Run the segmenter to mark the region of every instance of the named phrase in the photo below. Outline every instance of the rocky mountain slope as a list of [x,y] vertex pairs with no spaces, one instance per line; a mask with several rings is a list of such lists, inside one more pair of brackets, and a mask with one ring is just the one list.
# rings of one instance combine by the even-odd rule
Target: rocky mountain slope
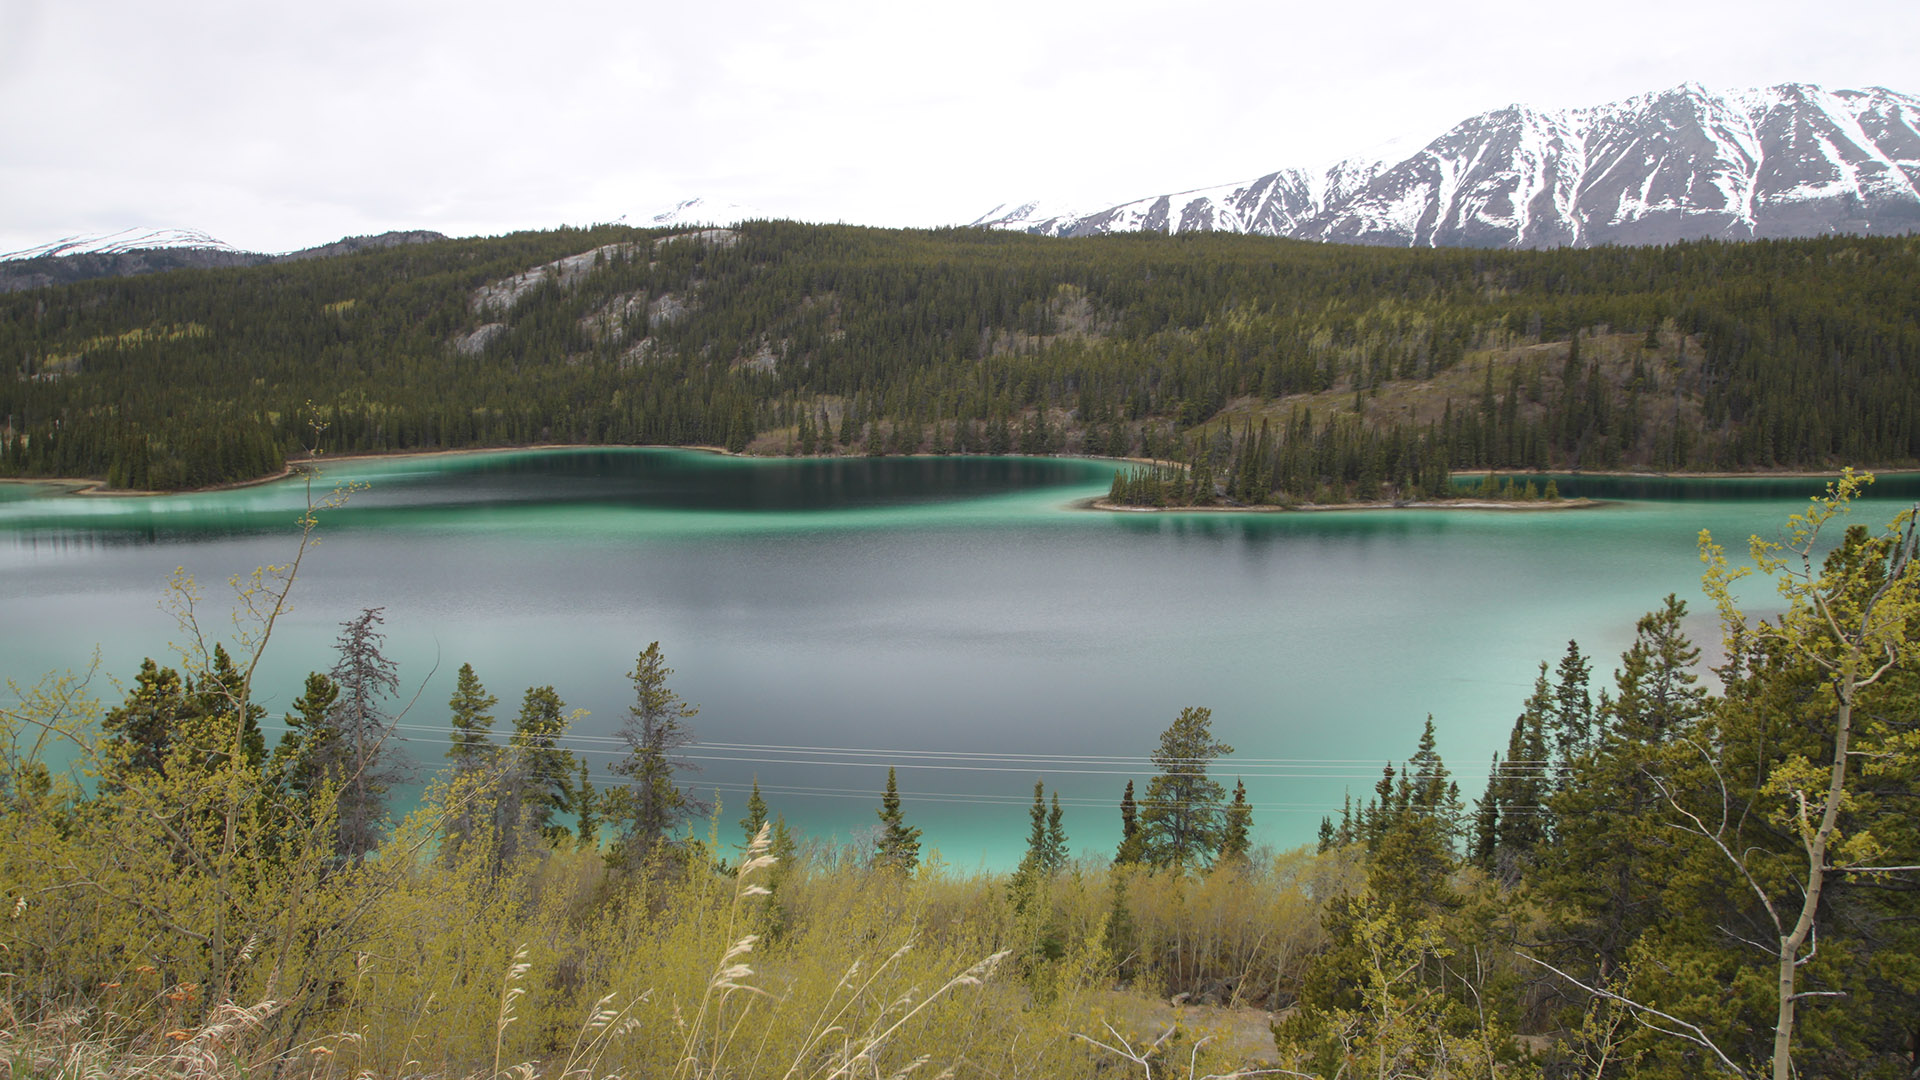
[[1689,84],[1590,108],[1546,112],[1518,104],[1471,118],[1404,157],[1358,156],[1321,170],[1282,169],[1250,181],[1145,198],[1087,214],[1055,213],[1032,204],[997,208],[973,224],[1056,236],[1081,236],[1123,231],[1225,231],[1377,245],[1536,248],[1606,244],[1657,244],[1692,238],[1744,239],[1849,233],[1880,234],[1920,231],[1920,98],[1880,88],[1830,91],[1804,83],[1722,93]]

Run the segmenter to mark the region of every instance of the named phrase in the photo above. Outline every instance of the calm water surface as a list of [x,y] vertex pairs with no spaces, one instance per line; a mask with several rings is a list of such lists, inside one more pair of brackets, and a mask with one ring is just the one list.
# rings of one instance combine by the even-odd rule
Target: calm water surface
[[[1367,793],[1385,761],[1407,757],[1429,712],[1463,791],[1477,795],[1535,673],[1574,637],[1608,674],[1639,616],[1674,591],[1702,611],[1694,537],[1703,526],[1736,548],[1751,531],[1774,535],[1818,481],[1559,481],[1563,491],[1620,500],[1598,509],[1557,513],[1414,511],[1265,515],[1096,513],[1069,504],[1105,491],[1114,465],[1054,459],[753,461],[666,450],[564,450],[336,462],[319,485],[367,484],[327,517],[297,585],[297,609],[271,647],[259,691],[275,717],[298,692],[305,671],[330,667],[337,625],[363,607],[384,606],[391,654],[416,702],[405,719],[409,752],[429,770],[441,761],[452,674],[466,661],[497,696],[504,730],[528,686],[552,683],[569,705],[589,709],[574,743],[605,776],[635,654],[659,639],[681,695],[698,705],[700,785],[724,801],[728,840],[756,774],[771,805],[812,836],[847,840],[871,825],[888,764],[897,766],[910,820],[952,865],[1008,865],[1019,855],[1035,778],[1061,791],[1074,848],[1107,852],[1118,838],[1118,795],[1182,705],[1211,706],[1217,734],[1238,749],[1218,771],[1247,781],[1260,839],[1280,847],[1307,842],[1346,790]],[[176,566],[194,573],[219,611],[226,578],[292,556],[302,485],[283,483],[231,492],[154,498],[83,498],[0,484],[0,676],[23,681],[100,658],[96,695],[117,701],[143,656],[165,657],[178,631],[157,601]],[[1920,487],[1908,476],[1883,482],[1859,519],[1882,522]],[[1697,617],[1691,629],[1712,651],[1713,621]]]

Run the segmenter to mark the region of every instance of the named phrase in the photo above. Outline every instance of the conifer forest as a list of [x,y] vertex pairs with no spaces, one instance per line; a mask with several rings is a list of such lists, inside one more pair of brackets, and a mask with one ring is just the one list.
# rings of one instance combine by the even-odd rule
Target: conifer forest
[[174,490],[258,478],[315,446],[332,454],[545,444],[707,445],[756,454],[1075,453],[1205,464],[1222,496],[1249,503],[1434,496],[1453,469],[1731,471],[1912,465],[1920,456],[1913,377],[1920,242],[1906,236],[1529,252],[1355,248],[1220,234],[1128,234],[1067,241],[977,230],[911,231],[763,222],[671,235],[612,226],[428,243],[326,259],[91,281],[0,295],[0,476],[91,477],[128,490]]

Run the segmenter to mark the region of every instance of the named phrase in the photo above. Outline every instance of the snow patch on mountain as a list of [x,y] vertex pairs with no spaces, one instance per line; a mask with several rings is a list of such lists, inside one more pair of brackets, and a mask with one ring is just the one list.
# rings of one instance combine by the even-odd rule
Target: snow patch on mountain
[[700,196],[681,201],[671,208],[647,217],[643,224],[649,227],[679,227],[691,225],[734,226],[744,221],[769,219],[773,216],[753,206],[732,202],[711,202]]
[[1807,236],[1833,232],[1904,233],[1920,231],[1920,99],[1883,88],[1829,91],[1806,83],[1720,92],[1690,83],[1602,105],[1547,112],[1518,104],[1476,116],[1425,142],[1406,140],[1315,168],[1278,170],[1255,180],[1142,198],[1094,212],[1054,213],[1029,204],[998,207],[974,224],[1062,237],[1125,231],[1230,231],[1344,242],[1417,246],[1545,247],[1656,243],[1699,237]]
[[91,254],[119,254],[139,250],[184,249],[217,251],[240,254],[244,252],[199,230],[192,229],[135,227],[104,234],[76,235],[33,247],[0,254],[0,261],[4,261]]

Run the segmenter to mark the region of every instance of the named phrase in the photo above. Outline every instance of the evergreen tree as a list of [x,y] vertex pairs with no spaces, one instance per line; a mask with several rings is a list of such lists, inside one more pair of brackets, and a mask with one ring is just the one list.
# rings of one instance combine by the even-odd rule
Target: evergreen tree
[[640,653],[630,675],[636,698],[619,732],[629,751],[612,769],[632,782],[621,793],[619,816],[622,828],[618,861],[637,869],[658,850],[671,842],[683,823],[705,809],[699,800],[676,782],[676,772],[695,768],[677,753],[695,740],[686,723],[699,712],[697,707],[684,701],[666,685],[674,670],[666,666],[657,640]]
[[1048,843],[1047,812],[1043,780],[1035,780],[1033,803],[1030,809],[1030,827],[1027,847],[1017,872],[1049,871],[1053,868],[1048,865],[1047,852]]
[[1546,796],[1554,789],[1548,729],[1554,722],[1554,697],[1547,679],[1547,664],[1539,666],[1533,690],[1511,730],[1504,761],[1498,759],[1476,817],[1474,851],[1486,859],[1482,866],[1509,883],[1516,882],[1525,867],[1531,865],[1539,848],[1549,840],[1551,815]]
[[[1497,870],[1501,826],[1504,816],[1502,802],[1506,789],[1504,782],[1501,755],[1497,752],[1493,755],[1484,795],[1477,802],[1468,849],[1468,859],[1491,874]],[[1323,828],[1323,833],[1330,832],[1330,828]],[[1323,826],[1330,824],[1323,819]],[[1510,734],[1510,747],[1513,740]]]
[[1591,747],[1594,737],[1593,705],[1589,691],[1591,664],[1580,652],[1577,642],[1570,640],[1565,653],[1557,666],[1554,691],[1553,734],[1554,787],[1564,787],[1566,771],[1572,762]]
[[496,751],[490,736],[494,719],[491,710],[498,702],[498,698],[487,692],[477,677],[470,663],[463,663],[458,671],[455,690],[449,700],[452,730],[450,745],[446,755],[456,775],[492,768]]
[[336,647],[339,657],[329,676],[339,691],[331,710],[329,731],[339,748],[312,747],[314,758],[328,763],[338,784],[337,855],[357,862],[378,847],[384,833],[385,799],[390,786],[403,777],[392,742],[397,740],[393,718],[383,709],[382,700],[398,691],[397,666],[382,653],[385,636],[378,628],[383,622],[382,607],[364,609],[358,616],[343,623]]
[[1140,863],[1145,859],[1145,835],[1140,828],[1133,781],[1129,780],[1126,784],[1120,804],[1122,839],[1114,859],[1115,865],[1128,865]]
[[[187,707],[180,717],[173,753],[177,756],[181,750],[189,751],[191,761],[200,769],[212,770],[227,760],[234,746],[236,724],[242,764],[251,769],[258,769],[266,760],[265,741],[259,723],[267,710],[247,699],[244,676],[235,666],[224,646],[216,643],[209,667],[186,685]],[[235,716],[244,701],[244,715]]]
[[877,840],[874,856],[875,865],[883,869],[909,875],[918,866],[921,829],[904,825],[901,803],[897,787],[894,768],[890,766],[881,806],[876,812],[884,828]]
[[302,695],[292,702],[292,710],[283,718],[286,729],[272,757],[272,767],[278,787],[299,799],[308,796],[329,779],[338,779],[338,763],[320,755],[338,751],[340,743],[332,722],[339,689],[327,675],[310,672],[306,678]]
[[[1452,882],[1455,867],[1452,838],[1458,815],[1457,793],[1438,751],[1430,717],[1416,752],[1403,770],[1385,769],[1374,800],[1362,809],[1359,829],[1367,843],[1366,884],[1362,892],[1335,897],[1326,905],[1323,923],[1329,943],[1311,962],[1301,984],[1298,1011],[1274,1027],[1278,1041],[1305,1049],[1331,1075],[1351,1048],[1390,1037],[1405,1023],[1408,1003],[1420,1002],[1418,1026],[1434,1034],[1473,1032],[1488,1040],[1501,1037],[1487,1014],[1501,1005],[1465,989],[1465,976],[1442,962],[1449,953],[1444,934],[1463,901]],[[1418,1066],[1404,1056],[1388,1075],[1438,1075],[1448,1067],[1443,1054]],[[1424,942],[1419,948],[1391,960],[1394,940]]]
[[124,703],[109,711],[102,720],[110,769],[102,781],[103,790],[113,791],[134,775],[163,773],[183,719],[190,710],[186,684],[173,668],[160,668],[150,657],[144,660]]
[[742,852],[751,844],[761,828],[768,820],[768,807],[761,793],[756,775],[753,780],[751,792],[747,802],[747,814],[739,822],[745,838],[741,847]]
[[573,753],[558,746],[568,726],[564,703],[551,685],[528,688],[516,720],[513,738],[513,764],[510,769],[509,786],[511,794],[504,807],[551,844],[566,836],[568,830],[554,818],[572,812]]
[[1048,814],[1043,863],[1049,871],[1056,871],[1065,867],[1069,857],[1067,836],[1064,829],[1063,813],[1057,789],[1052,795],[1051,806]]
[[1252,808],[1248,802],[1243,780],[1237,780],[1232,798],[1226,809],[1219,850],[1215,866],[1248,867],[1251,844]]
[[1669,743],[1691,730],[1706,708],[1694,669],[1700,653],[1681,629],[1686,604],[1670,594],[1660,609],[1639,619],[1634,642],[1621,657],[1613,697],[1603,694],[1599,709],[1602,733],[1596,747],[1572,761],[1565,788],[1549,798],[1558,828],[1556,842],[1540,850],[1541,866],[1529,877],[1552,911],[1557,947],[1547,950],[1552,957],[1605,976],[1625,968],[1632,944],[1648,928],[1670,918],[1655,882],[1670,869],[1667,853],[1672,843],[1659,786],[1654,782]]
[[590,780],[589,764],[583,759],[579,761],[576,781],[572,794],[572,800],[578,824],[576,832],[578,846],[583,849],[597,849],[597,838],[601,797]]
[[1160,737],[1160,744],[1149,760],[1161,771],[1150,780],[1139,814],[1139,828],[1144,837],[1144,860],[1156,866],[1180,868],[1205,867],[1218,847],[1223,815],[1221,804],[1226,794],[1222,785],[1208,777],[1207,770],[1216,758],[1233,752],[1233,747],[1213,739],[1210,708],[1186,707]]
[[501,753],[491,740],[494,717],[491,710],[499,703],[497,697],[486,691],[468,662],[462,664],[457,674],[456,687],[449,700],[451,733],[447,757],[451,764],[449,804],[442,855],[451,862],[459,860],[482,822],[494,830],[497,840],[504,843],[515,824],[502,819]]

